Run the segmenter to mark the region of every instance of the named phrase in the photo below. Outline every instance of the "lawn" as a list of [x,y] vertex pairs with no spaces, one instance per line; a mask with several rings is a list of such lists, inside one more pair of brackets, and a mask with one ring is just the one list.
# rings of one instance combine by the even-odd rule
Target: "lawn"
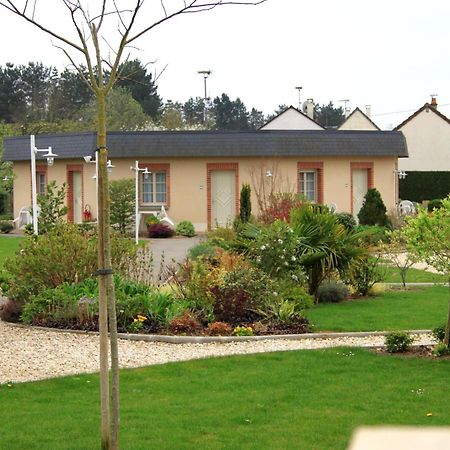
[[[352,432],[357,426],[379,424],[448,425],[448,389],[447,376],[450,369],[450,361],[378,355],[362,349],[342,349],[284,352],[193,361],[121,371],[121,448],[134,450],[165,449],[280,449],[337,450],[346,448]],[[88,375],[0,387],[0,448],[15,449],[95,449],[99,447],[98,392],[98,375]]]
[[0,236],[0,268],[2,267],[5,260],[7,258],[14,255],[14,254],[19,248],[21,243],[26,238],[22,237],[10,237]]
[[446,320],[449,297],[448,287],[442,286],[425,287],[406,290],[388,290],[381,293],[376,297],[345,301],[341,303],[316,305],[313,309],[307,311],[307,316],[315,326],[315,331],[373,331],[417,329],[431,329],[439,325],[444,324]]
[[[445,283],[449,281],[447,276],[413,268],[409,268],[406,273],[406,283],[416,283],[420,282],[433,283]],[[389,265],[386,269],[386,275],[383,281],[386,283],[402,283],[400,272],[398,268]]]

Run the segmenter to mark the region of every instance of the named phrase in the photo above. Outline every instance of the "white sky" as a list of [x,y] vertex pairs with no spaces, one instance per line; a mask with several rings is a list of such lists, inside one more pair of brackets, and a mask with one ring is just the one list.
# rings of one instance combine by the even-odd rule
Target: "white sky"
[[[150,69],[157,74],[167,65],[158,82],[158,91],[164,100],[184,101],[191,97],[204,96],[203,79],[196,71],[208,69],[213,72],[207,82],[208,96],[215,97],[225,92],[233,99],[239,96],[248,108],[254,107],[269,115],[280,104],[298,106],[298,92],[294,87],[302,86],[301,99],[311,98],[321,104],[333,101],[336,106],[343,105],[339,100],[348,99],[352,110],[358,106],[365,112],[365,105],[372,105],[372,119],[383,129],[395,126],[431,99],[429,94],[438,94],[439,110],[450,117],[450,1],[446,0],[311,0],[268,0],[260,6],[232,6],[216,8],[214,11],[177,17],[136,41],[139,50],[131,49],[131,55],[146,63],[154,62]],[[10,62],[23,65],[31,61],[41,61],[46,65],[54,65],[61,69],[68,63],[62,52],[53,46],[50,37],[0,7],[0,65]],[[69,18],[56,10],[60,0],[46,0],[37,3],[37,10],[48,23],[67,33],[71,28]],[[149,7],[158,8],[160,0],[147,0]],[[153,23],[155,16],[151,11],[144,18],[150,17]],[[180,1],[167,0],[167,4]]]

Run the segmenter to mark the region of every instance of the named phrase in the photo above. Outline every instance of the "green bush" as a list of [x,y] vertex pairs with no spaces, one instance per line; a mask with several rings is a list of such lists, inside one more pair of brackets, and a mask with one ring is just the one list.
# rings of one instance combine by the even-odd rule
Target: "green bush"
[[440,342],[433,348],[432,353],[434,356],[439,357],[446,356],[450,354],[450,350],[448,346],[447,346],[442,342]]
[[432,212],[434,209],[438,209],[442,207],[442,199],[433,199],[428,202],[427,208],[428,212]]
[[445,337],[445,325],[443,325],[433,328],[432,333],[433,338],[439,342],[443,342]]
[[249,184],[243,184],[240,194],[240,212],[239,216],[241,223],[245,223],[249,221],[251,216],[251,208],[252,210],[251,202],[251,188]]
[[337,303],[342,301],[346,299],[349,293],[347,287],[341,282],[332,279],[323,281],[320,285],[318,289],[316,298],[318,303]]
[[195,260],[201,257],[213,257],[216,253],[216,251],[217,247],[213,245],[208,241],[209,242],[204,242],[200,243],[195,246],[190,248],[188,251],[187,255],[189,259],[194,260]]
[[370,291],[375,284],[381,282],[385,279],[385,274],[386,268],[380,265],[377,258],[367,256],[357,259],[355,259],[347,270],[343,273],[341,275],[345,282],[353,287],[357,295],[364,296],[370,293]]
[[122,179],[111,181],[109,185],[110,197],[110,221],[113,228],[114,228],[122,234],[127,234],[134,225],[135,220],[134,216],[135,212],[135,202],[134,181],[131,179]]
[[38,226],[40,234],[43,234],[50,230],[63,220],[64,217],[67,213],[68,209],[65,205],[66,191],[66,187],[65,183],[58,189],[55,181],[52,181],[47,185],[45,195],[38,195],[37,200],[40,210],[38,218]]
[[185,220],[180,222],[179,222],[176,227],[176,234],[182,236],[191,237],[195,236],[195,229],[191,221]]
[[399,353],[408,351],[413,343],[413,339],[408,333],[400,331],[395,331],[390,333],[385,336],[385,344],[386,348],[389,353]]
[[354,217],[351,213],[343,212],[336,214],[337,221],[345,227],[348,231],[352,231],[356,229],[357,223]]
[[[9,289],[6,294],[10,297],[26,302],[33,296],[48,288],[54,288],[65,283],[72,283],[93,277],[98,269],[97,244],[96,234],[89,233],[79,229],[76,225],[68,223],[59,223],[45,234],[25,240],[20,251],[13,257],[5,261],[4,267],[9,278]],[[126,258],[134,257],[137,251],[136,247],[131,240],[123,239],[112,233],[111,238],[111,253],[113,269],[119,274],[126,272],[128,263]]]
[[368,190],[364,198],[363,204],[358,214],[359,223],[362,225],[371,225],[388,226],[388,218],[386,212],[386,208],[382,199],[381,195],[377,189],[373,188]]
[[0,221],[0,232],[6,234],[7,234],[14,229],[13,224],[9,221]]

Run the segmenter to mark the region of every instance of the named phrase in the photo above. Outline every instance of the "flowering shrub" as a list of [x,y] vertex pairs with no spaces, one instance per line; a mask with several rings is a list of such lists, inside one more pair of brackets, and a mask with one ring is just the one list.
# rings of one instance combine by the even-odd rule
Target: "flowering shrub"
[[250,326],[238,326],[233,329],[233,335],[238,336],[252,336],[254,335],[254,331],[252,327]]
[[140,332],[143,328],[144,326],[144,322],[148,320],[146,316],[141,315],[137,315],[137,316],[133,321],[127,328],[128,333],[136,333]]
[[247,226],[247,235],[249,238],[246,243],[248,256],[254,263],[259,268],[272,277],[283,278],[289,278],[299,282],[305,279],[297,254],[297,247],[301,241],[295,236],[292,228],[285,222],[277,220],[266,227],[260,228],[253,226]]
[[276,220],[280,220],[290,222],[290,215],[291,209],[296,208],[300,206],[305,203],[304,198],[298,194],[288,193],[278,193],[270,196],[267,207],[263,210],[260,217],[263,223],[270,224]]

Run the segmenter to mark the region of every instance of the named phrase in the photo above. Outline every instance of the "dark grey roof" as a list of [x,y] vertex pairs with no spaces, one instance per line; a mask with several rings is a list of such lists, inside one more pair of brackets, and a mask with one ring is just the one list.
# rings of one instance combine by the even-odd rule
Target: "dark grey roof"
[[[344,156],[376,157],[389,156],[408,157],[406,142],[402,133],[398,131],[381,131],[291,130],[285,131],[275,130],[251,131],[153,132],[110,132],[107,137],[109,157],[115,158],[156,157],[160,158],[187,157],[224,157],[289,156],[305,157]],[[92,132],[80,133],[45,135],[36,135],[36,147],[42,149],[51,146],[54,153],[58,154],[60,158],[77,158],[92,154],[96,148],[96,134]],[[30,140],[29,136],[6,138],[4,142],[4,160],[11,161],[30,160]]]

